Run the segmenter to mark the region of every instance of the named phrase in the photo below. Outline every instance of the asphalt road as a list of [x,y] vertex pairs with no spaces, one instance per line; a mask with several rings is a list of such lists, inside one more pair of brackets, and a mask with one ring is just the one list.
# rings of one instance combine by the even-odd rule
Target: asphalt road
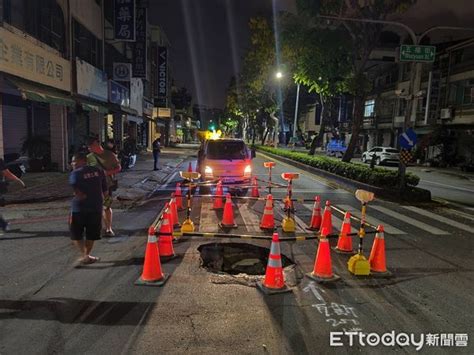
[[[408,172],[412,172],[420,177],[420,181],[418,187],[431,191],[432,198],[435,200],[444,201],[467,208],[474,208],[474,174],[470,173],[464,173],[451,171],[448,169],[437,169],[433,168],[409,166],[407,169]],[[398,167],[390,166],[383,166],[383,168],[394,170],[398,169]]]
[[[99,241],[94,251],[103,258],[99,263],[78,269],[72,266],[77,255],[67,239],[67,225],[63,219],[67,214],[67,204],[32,206],[30,216],[33,222],[15,225],[12,232],[0,238],[2,265],[0,269],[0,354],[47,353],[260,353],[282,354],[367,353],[393,352],[416,353],[415,346],[364,346],[357,341],[350,347],[347,337],[341,337],[342,347],[330,347],[330,332],[352,331],[382,334],[394,331],[425,336],[422,353],[473,353],[474,316],[471,311],[474,305],[472,229],[474,225],[474,216],[443,208],[403,206],[377,200],[368,207],[368,222],[374,225],[384,223],[387,248],[387,266],[394,276],[390,278],[357,278],[347,271],[347,256],[332,253],[333,269],[342,279],[335,283],[320,285],[303,276],[313,268],[317,244],[314,240],[281,243],[282,253],[296,264],[284,270],[292,292],[280,295],[265,296],[255,288],[255,277],[211,273],[201,267],[198,245],[217,242],[249,243],[269,247],[269,241],[185,238],[174,246],[178,257],[162,264],[164,271],[171,276],[163,288],[133,286],[134,281],[140,276],[146,239],[145,230],[162,208],[160,197],[170,194],[178,180],[178,174],[170,176],[168,183],[158,187],[156,198],[132,210],[115,211],[118,237]],[[357,214],[361,207],[353,195],[324,180],[303,172],[294,185],[294,197],[312,199],[316,193],[339,209]],[[265,201],[234,201],[235,218],[239,227],[233,233],[262,235],[257,228]],[[210,198],[194,198],[192,216],[198,231],[218,232],[219,214],[209,210]],[[298,235],[302,235],[311,215],[311,203],[296,202]],[[428,347],[429,332],[446,340],[446,346]],[[255,173],[264,179],[263,156],[254,159]],[[279,162],[274,171],[275,178],[285,171],[299,171]],[[366,256],[374,238],[370,233],[364,243]],[[339,229],[341,215],[334,211],[334,228]],[[281,220],[280,205],[276,202],[276,220]],[[275,198],[284,197],[285,191],[272,191]],[[462,346],[463,334],[468,334],[467,348]],[[454,344],[448,347],[451,334]]]

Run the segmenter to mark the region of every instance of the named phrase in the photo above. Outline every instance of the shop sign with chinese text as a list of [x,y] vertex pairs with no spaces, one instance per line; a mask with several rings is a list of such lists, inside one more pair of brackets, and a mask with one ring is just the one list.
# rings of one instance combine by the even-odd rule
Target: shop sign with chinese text
[[70,91],[71,87],[70,72],[71,72],[70,63],[66,60],[58,55],[51,52],[18,35],[11,32],[0,26],[0,72],[4,72],[10,74],[38,83],[66,91]]

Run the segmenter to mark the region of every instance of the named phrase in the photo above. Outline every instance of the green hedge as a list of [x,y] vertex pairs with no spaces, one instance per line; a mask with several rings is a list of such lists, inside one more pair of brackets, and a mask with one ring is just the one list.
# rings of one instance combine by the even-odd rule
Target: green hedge
[[[263,146],[256,146],[258,150],[271,153],[280,156],[285,157],[322,170],[357,181],[379,187],[392,189],[399,185],[399,179],[397,171],[378,168],[372,169],[368,166],[356,163],[347,163],[333,158],[321,156],[311,156],[306,153],[299,152]],[[414,186],[418,185],[420,178],[412,173],[406,173],[406,181],[407,185]]]

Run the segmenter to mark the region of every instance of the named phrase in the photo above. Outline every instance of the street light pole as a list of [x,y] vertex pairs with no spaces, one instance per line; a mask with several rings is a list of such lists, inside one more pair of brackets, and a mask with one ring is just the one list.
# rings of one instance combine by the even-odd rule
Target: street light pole
[[293,134],[294,144],[296,144],[296,140],[297,123],[298,113],[299,99],[300,87],[300,83],[297,83],[296,104],[295,102],[294,124],[293,127]]

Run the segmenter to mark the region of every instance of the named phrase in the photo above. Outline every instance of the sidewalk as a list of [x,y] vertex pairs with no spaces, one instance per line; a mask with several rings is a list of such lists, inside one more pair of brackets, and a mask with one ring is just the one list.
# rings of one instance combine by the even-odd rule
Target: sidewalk
[[[178,147],[176,148],[166,148],[162,150],[159,163],[161,170],[153,171],[153,158],[151,153],[145,153],[138,156],[136,164],[132,169],[124,171],[118,174],[119,188],[114,194],[118,201],[131,201],[143,198],[154,191],[157,185],[161,184],[187,156],[190,152]],[[7,205],[27,203],[37,203],[55,201],[72,197],[72,190],[68,183],[68,173],[52,172],[47,172],[43,173],[28,173],[22,178],[28,188],[22,189],[21,186],[12,182],[9,185],[9,190],[4,196]]]

